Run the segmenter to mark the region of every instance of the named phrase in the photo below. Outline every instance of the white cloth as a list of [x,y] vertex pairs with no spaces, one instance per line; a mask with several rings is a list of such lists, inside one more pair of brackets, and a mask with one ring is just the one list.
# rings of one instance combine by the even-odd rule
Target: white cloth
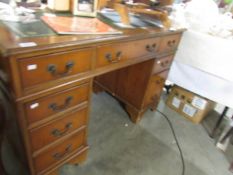
[[175,58],[176,61],[193,67],[205,72],[209,73],[226,80],[233,82],[233,51],[232,53],[233,45],[233,40],[230,40],[212,36],[210,35],[194,31],[188,30],[183,35],[177,52]]
[[180,44],[169,73],[168,80],[184,88],[209,99],[228,107],[233,108],[233,55],[232,51],[233,47],[233,41],[212,36],[194,31],[189,30],[184,33],[182,38]]
[[223,79],[213,75],[190,66],[179,62],[175,60],[172,65],[168,76],[168,80],[184,88],[202,96],[216,102],[228,107],[233,108],[233,82],[229,81]]

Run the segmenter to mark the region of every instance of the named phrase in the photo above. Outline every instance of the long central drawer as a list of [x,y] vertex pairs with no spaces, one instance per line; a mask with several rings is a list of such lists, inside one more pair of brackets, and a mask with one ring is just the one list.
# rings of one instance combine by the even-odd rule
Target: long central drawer
[[135,58],[139,58],[145,56],[157,55],[156,54],[159,48],[160,38],[149,38],[151,39],[147,39],[132,41],[130,41],[122,43],[116,43],[97,47],[97,55],[96,68],[100,67],[105,66],[116,63],[120,63],[127,60]]

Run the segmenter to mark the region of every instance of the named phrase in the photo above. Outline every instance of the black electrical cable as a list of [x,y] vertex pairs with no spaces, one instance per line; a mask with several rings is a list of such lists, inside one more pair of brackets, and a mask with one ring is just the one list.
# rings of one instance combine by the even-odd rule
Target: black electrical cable
[[166,115],[157,109],[155,110],[159,113],[165,118],[169,125],[172,132],[173,136],[175,140],[179,151],[182,164],[182,175],[185,175],[185,163],[182,150],[178,141],[174,128],[171,121],[170,120]]

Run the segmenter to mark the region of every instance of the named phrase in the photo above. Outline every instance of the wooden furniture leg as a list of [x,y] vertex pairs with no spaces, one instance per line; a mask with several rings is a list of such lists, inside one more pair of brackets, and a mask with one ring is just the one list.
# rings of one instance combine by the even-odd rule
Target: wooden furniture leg
[[138,111],[138,110],[129,105],[125,104],[124,109],[125,107],[125,109],[129,115],[130,119],[133,123],[138,123],[140,121],[143,114],[143,112],[142,111]]
[[229,107],[225,107],[218,120],[214,127],[214,128],[210,134],[210,137],[213,138],[217,130],[222,122],[223,119],[229,109]]
[[233,134],[233,127],[231,127],[223,137],[220,141],[220,143],[224,143],[225,140]]

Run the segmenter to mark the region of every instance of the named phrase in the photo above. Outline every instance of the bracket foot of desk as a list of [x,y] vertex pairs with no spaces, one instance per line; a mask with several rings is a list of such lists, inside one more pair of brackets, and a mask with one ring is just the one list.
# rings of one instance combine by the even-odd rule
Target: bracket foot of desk
[[125,105],[125,109],[127,113],[128,113],[130,118],[133,123],[138,123],[141,119],[143,115],[144,112],[142,111],[140,111],[126,104]]

